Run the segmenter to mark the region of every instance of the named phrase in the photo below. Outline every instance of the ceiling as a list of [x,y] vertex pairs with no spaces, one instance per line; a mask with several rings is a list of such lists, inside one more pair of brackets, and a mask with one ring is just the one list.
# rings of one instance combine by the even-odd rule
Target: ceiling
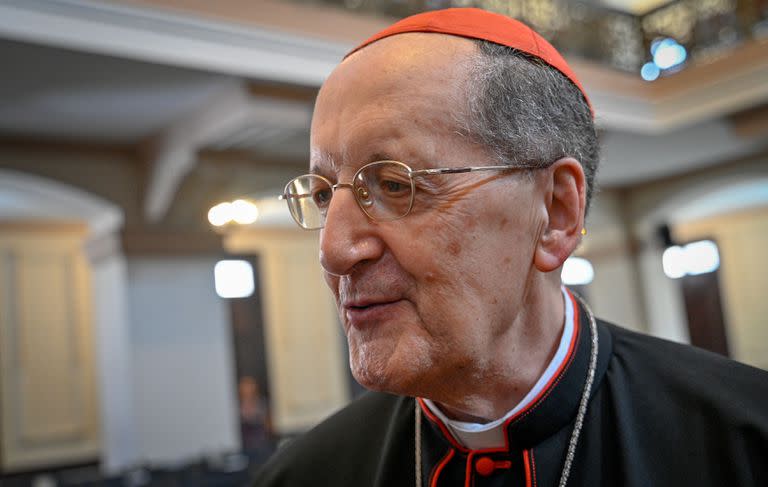
[[[247,19],[236,22],[222,14],[213,19],[208,11],[199,14],[149,7],[142,2],[110,2],[87,0],[7,0],[0,5],[0,52],[4,73],[0,81],[0,136],[134,144],[151,147],[151,177],[145,209],[150,219],[163,217],[183,179],[195,165],[195,152],[200,150],[245,151],[287,160],[304,160],[308,153],[308,130],[314,91],[354,41],[297,34],[288,13],[279,19],[280,28],[253,24]],[[652,83],[576,59],[570,60],[592,99],[603,136],[603,166],[599,177],[603,185],[624,186],[706,167],[768,148],[766,133],[759,130],[748,136],[735,131],[732,115],[768,103],[768,42],[756,43],[731,55]],[[652,8],[662,2],[601,0],[606,4],[631,10]],[[385,21],[378,20],[358,25],[346,35],[356,35]],[[296,16],[302,14],[302,7],[293,6]],[[768,116],[762,111],[758,123]]]
[[0,132],[9,135],[35,136],[44,138],[71,139],[117,143],[134,142],[150,136],[193,111],[204,101],[222,90],[230,89],[241,81],[236,77],[157,64],[0,39],[0,59],[3,59],[4,72],[0,86]]
[[594,0],[593,3],[597,3],[604,6],[636,15],[641,15],[660,7],[670,2],[670,0]]

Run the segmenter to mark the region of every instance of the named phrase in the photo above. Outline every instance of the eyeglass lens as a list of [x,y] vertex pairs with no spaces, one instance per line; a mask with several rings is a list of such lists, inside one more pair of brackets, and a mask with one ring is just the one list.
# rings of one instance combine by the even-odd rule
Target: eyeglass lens
[[[394,161],[381,161],[368,164],[359,170],[352,181],[352,190],[361,209],[372,219],[378,221],[392,220],[405,216],[410,210],[412,204],[413,186],[409,169],[405,164]],[[329,182],[325,178],[315,175],[305,175],[292,180],[286,187],[287,202],[294,219],[303,227],[309,229],[317,229],[324,227],[327,210],[334,190]]]
[[325,219],[325,213],[315,201],[319,198],[322,202],[323,194],[322,187],[326,187],[328,200],[330,200],[330,195],[332,190],[325,179],[314,175],[304,175],[290,181],[286,187],[285,192],[289,209],[293,217],[299,225],[307,229],[317,229],[323,227]]

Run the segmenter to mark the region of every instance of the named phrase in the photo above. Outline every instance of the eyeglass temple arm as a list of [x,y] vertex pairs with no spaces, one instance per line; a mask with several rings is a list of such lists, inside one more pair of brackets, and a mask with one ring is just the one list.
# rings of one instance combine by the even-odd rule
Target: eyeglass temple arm
[[282,194],[277,196],[278,200],[282,200],[295,199],[310,197],[313,195],[309,193],[304,193],[302,194]]
[[[290,194],[285,193],[278,196],[278,200],[297,199],[301,198],[312,197],[312,193]],[[330,187],[334,191],[341,187],[347,187],[354,190],[354,185],[350,183],[337,183]]]
[[465,173],[489,170],[504,170],[527,169],[534,169],[539,168],[539,166],[525,165],[519,165],[515,166],[507,165],[497,165],[495,166],[461,167],[462,168],[446,168],[426,169],[411,171],[411,176],[414,176],[448,174]]

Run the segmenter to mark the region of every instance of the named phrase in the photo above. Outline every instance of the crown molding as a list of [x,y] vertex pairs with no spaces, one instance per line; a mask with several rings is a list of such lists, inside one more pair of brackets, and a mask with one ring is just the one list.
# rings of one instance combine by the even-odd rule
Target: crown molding
[[42,44],[107,55],[241,76],[296,84],[319,85],[338,63],[349,48],[346,44],[297,35],[255,26],[247,26],[163,10],[88,0],[4,0],[0,5],[0,36],[12,40]]
[[619,72],[588,62],[573,59],[570,63],[582,82],[595,108],[598,125],[610,129],[649,134],[658,134],[685,127],[701,121],[718,118],[768,103],[768,39],[749,41],[725,55],[705,63],[692,63],[680,72],[653,82],[645,82],[637,76]]
[[[109,2],[93,0],[3,0],[0,4],[0,37],[146,61],[296,85],[319,86],[353,44],[352,33],[361,38],[374,32],[381,19],[355,20],[355,16],[335,14],[339,19],[355,23],[353,31],[341,34],[334,40],[319,36],[318,29],[309,34],[297,32],[304,24],[296,24],[290,31],[286,19],[292,18],[290,9],[294,9],[296,18],[307,6],[281,5],[280,15],[265,13],[264,22],[274,21],[280,25],[254,25],[253,18],[259,8],[268,9],[267,4],[249,7],[247,18],[238,23],[232,17],[237,5],[226,1],[227,15],[214,16],[215,7],[205,2],[157,1],[158,6],[151,6],[146,2]],[[592,101],[598,125],[606,129],[648,134],[664,133],[703,121],[717,118],[768,103],[768,39],[750,41],[707,63],[691,63],[679,73],[648,83],[636,76],[578,59],[569,59]],[[185,10],[169,7],[184,3]],[[312,15],[323,16],[329,13],[311,11]]]

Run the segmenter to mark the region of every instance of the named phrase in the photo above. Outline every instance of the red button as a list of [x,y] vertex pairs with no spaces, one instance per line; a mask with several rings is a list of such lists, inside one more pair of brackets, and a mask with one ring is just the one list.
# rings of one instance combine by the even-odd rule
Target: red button
[[485,476],[489,476],[494,472],[495,468],[495,462],[491,458],[487,457],[480,457],[475,463],[475,468],[478,474]]

